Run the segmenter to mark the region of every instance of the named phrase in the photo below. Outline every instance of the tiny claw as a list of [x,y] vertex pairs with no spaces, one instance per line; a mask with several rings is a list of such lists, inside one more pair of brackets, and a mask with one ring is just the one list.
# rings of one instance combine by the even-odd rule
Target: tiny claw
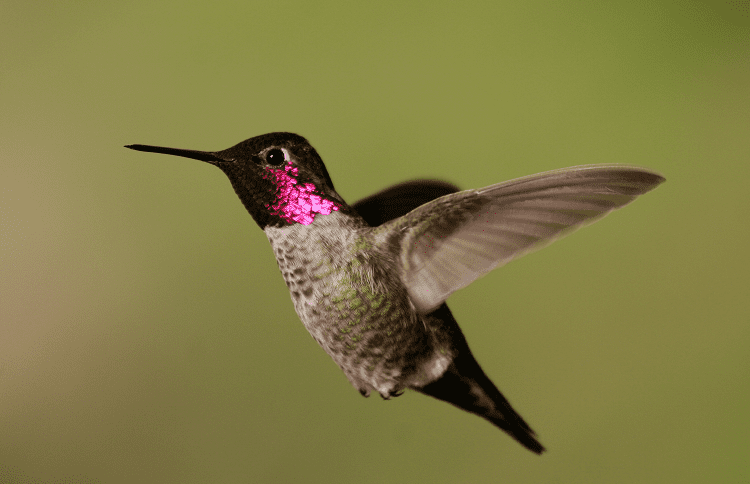
[[359,389],[360,394],[364,397],[366,397],[366,398],[370,396],[370,391],[367,389]]
[[383,400],[389,400],[393,397],[398,397],[404,394],[404,389],[396,391],[387,393],[386,394],[380,393],[380,395]]

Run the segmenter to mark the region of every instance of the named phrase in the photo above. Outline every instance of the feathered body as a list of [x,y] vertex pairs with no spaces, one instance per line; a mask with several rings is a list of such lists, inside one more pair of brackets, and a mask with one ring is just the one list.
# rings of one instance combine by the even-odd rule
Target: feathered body
[[361,217],[336,212],[311,224],[266,228],[266,233],[274,251],[282,274],[290,290],[297,314],[311,335],[342,369],[350,381],[362,394],[369,395],[373,389],[386,399],[408,387],[421,386],[438,378],[445,370],[452,359],[452,350],[446,332],[438,320],[417,313],[410,303],[407,291],[396,275],[400,272],[398,257],[390,248],[386,233],[369,227]]

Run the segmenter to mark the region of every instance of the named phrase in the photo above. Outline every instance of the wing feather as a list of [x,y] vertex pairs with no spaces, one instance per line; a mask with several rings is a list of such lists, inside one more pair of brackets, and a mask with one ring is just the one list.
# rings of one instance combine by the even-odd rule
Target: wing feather
[[619,165],[584,165],[529,176],[479,189],[449,194],[418,207],[401,218],[387,222],[400,234],[402,278],[417,309],[425,313],[439,306],[453,292],[467,285],[491,270],[527,253],[536,250],[581,227],[600,219],[610,212],[631,202],[640,195],[649,191],[664,181],[662,176],[642,168]]

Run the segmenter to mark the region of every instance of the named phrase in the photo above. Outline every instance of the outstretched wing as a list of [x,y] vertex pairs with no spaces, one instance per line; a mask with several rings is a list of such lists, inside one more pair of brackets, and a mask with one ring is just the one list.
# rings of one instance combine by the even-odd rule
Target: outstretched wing
[[420,206],[406,215],[385,224],[386,232],[397,231],[400,235],[402,279],[416,308],[421,312],[428,312],[441,304],[451,293],[465,286],[491,270],[527,253],[540,248],[565,235],[604,216],[656,187],[665,180],[661,175],[642,168],[619,165],[583,165],[533,175],[475,190],[469,190],[447,195]]

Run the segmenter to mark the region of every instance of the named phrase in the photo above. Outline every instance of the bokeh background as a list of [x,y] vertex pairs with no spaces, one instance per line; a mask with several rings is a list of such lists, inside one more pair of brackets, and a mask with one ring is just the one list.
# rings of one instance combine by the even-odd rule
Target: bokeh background
[[[750,4],[746,1],[614,1],[598,3],[498,1],[472,2],[2,2],[0,20],[0,482],[106,483],[303,482],[529,482],[750,482],[750,287],[748,275],[750,140]],[[586,163],[631,163],[657,170],[668,178],[664,185],[595,225],[498,270],[448,300],[480,363],[550,449],[542,458],[531,454],[486,421],[413,392],[389,402],[362,398],[299,323],[265,237],[245,211],[221,171],[197,161],[125,150],[123,144],[140,143],[218,151],[254,135],[280,130],[304,134],[322,154],[339,192],[350,202],[410,177],[433,177],[472,188],[546,170]]]

